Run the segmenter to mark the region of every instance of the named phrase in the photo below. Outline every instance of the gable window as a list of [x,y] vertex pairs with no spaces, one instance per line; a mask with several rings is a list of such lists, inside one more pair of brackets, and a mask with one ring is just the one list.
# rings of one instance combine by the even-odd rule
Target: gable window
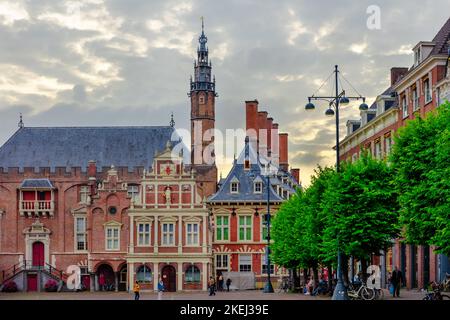
[[152,281],[152,277],[151,270],[148,266],[144,265],[140,265],[142,266],[139,266],[136,272],[136,280],[141,283],[149,283]]
[[120,236],[120,231],[119,227],[114,226],[110,226],[105,228],[106,237],[105,235],[106,240],[106,250],[119,250]]
[[429,79],[426,79],[424,82],[424,89],[425,99],[425,103],[427,103],[431,102],[432,98],[431,91],[430,83]]
[[240,216],[239,219],[239,240],[242,241],[251,241],[252,239],[252,216],[248,215],[249,216]]
[[238,193],[238,189],[239,185],[238,182],[232,182],[230,188],[231,189],[230,192],[233,193]]
[[139,198],[139,186],[137,185],[128,185],[127,190],[127,196],[132,199],[135,203],[138,202]]
[[244,162],[244,168],[248,170],[249,168],[250,170],[250,161],[246,159]]
[[138,226],[138,245],[141,246],[149,246],[150,244],[150,223],[138,223],[137,228]]
[[168,246],[173,245],[175,244],[174,237],[174,223],[163,223],[162,226],[162,244]]
[[255,182],[254,185],[254,193],[262,193],[262,183],[260,182]]
[[408,116],[408,107],[406,98],[405,95],[402,99],[402,112],[403,118],[409,117]]
[[228,255],[224,254],[220,254],[216,255],[216,269],[228,270],[228,262],[229,258]]
[[198,267],[194,265],[189,265],[191,266],[188,266],[185,272],[185,282],[195,283],[199,283],[201,278],[201,276],[200,271]]
[[229,240],[229,217],[227,216],[217,216],[216,219],[216,240],[221,241],[225,241]]
[[251,272],[252,270],[252,255],[250,254],[240,254],[239,257],[239,271],[242,272]]
[[80,189],[80,203],[87,204],[88,202],[88,198],[90,193],[89,186],[81,186]]
[[76,251],[80,251],[87,250],[87,242],[86,221],[86,217],[75,217],[75,239],[76,239],[75,243],[76,247],[75,249]]
[[199,243],[199,224],[197,223],[187,223],[186,226],[186,241],[187,245],[198,245]]

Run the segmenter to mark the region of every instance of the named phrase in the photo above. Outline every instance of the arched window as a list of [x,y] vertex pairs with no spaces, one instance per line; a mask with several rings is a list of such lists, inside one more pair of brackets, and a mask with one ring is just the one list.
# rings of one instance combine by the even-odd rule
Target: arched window
[[185,272],[185,281],[188,282],[195,283],[199,283],[200,281],[200,271],[198,267],[194,265],[189,265],[191,266],[188,266]]
[[139,282],[143,283],[147,283],[152,281],[152,277],[151,270],[148,266],[144,265],[142,265],[138,267],[136,274],[136,280]]

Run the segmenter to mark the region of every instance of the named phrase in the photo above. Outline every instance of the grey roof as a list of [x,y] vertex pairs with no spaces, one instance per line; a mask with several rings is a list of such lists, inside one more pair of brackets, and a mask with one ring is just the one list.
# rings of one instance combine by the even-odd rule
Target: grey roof
[[6,168],[10,167],[29,168],[49,167],[53,169],[57,167],[77,167],[86,168],[89,160],[96,160],[98,171],[105,167],[113,165],[117,167],[127,167],[131,169],[137,167],[152,167],[153,158],[156,152],[160,152],[164,150],[167,142],[171,137],[175,129],[169,126],[125,127],[22,127],[0,148],[0,167]]
[[[233,166],[226,178],[221,183],[217,192],[207,200],[212,203],[217,202],[267,202],[267,179],[264,173],[264,168],[261,162],[265,163],[268,160],[261,157],[260,158],[251,146],[251,143],[246,143],[244,149],[241,153],[238,159],[234,160]],[[281,202],[285,200],[278,195],[272,186],[276,183],[281,184],[279,178],[274,177],[270,178],[269,194],[271,202]],[[239,193],[231,193],[230,184],[237,180],[239,183]],[[254,193],[254,181],[262,182],[262,193]],[[279,176],[290,178],[295,181],[290,173],[278,171]],[[245,169],[244,164],[245,159],[250,159],[250,169]],[[293,192],[296,192],[292,188],[288,188]]]
[[24,179],[20,187],[22,189],[53,189],[54,187],[52,183],[51,183],[49,179]]

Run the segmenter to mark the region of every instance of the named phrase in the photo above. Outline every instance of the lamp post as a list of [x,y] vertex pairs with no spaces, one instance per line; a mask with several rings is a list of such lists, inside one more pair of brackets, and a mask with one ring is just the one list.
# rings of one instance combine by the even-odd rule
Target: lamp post
[[[315,107],[311,100],[324,100],[328,102],[329,106],[325,113],[328,116],[335,116],[336,134],[336,171],[340,173],[340,164],[339,157],[340,153],[339,144],[339,109],[340,105],[344,106],[348,104],[351,99],[357,100],[362,99],[363,103],[359,106],[359,110],[364,111],[368,109],[368,105],[365,103],[365,99],[362,95],[350,97],[345,95],[345,91],[339,92],[339,74],[338,65],[335,65],[335,68],[333,72],[335,76],[335,96],[317,96],[313,95],[308,98],[308,102],[305,107],[305,110],[310,111],[314,110]],[[348,300],[347,290],[343,283],[342,264],[342,256],[340,251],[339,238],[339,234],[337,235],[338,247],[338,264],[337,269],[338,281],[334,291],[332,299],[335,300]]]
[[271,217],[270,210],[270,176],[271,178],[270,171],[270,161],[267,166],[266,172],[266,176],[267,182],[266,181],[267,193],[267,211],[266,215],[267,235],[266,261],[267,279],[263,292],[266,293],[273,293],[274,291],[271,281],[270,276],[271,269],[270,266],[270,221]]

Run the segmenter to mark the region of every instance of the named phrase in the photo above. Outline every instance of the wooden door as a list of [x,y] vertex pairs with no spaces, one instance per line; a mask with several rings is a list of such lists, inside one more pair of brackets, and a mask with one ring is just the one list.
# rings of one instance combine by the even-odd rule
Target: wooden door
[[39,242],[34,242],[32,246],[32,265],[35,266],[44,266],[44,245],[43,243],[38,241]]
[[37,291],[37,274],[28,274],[27,277],[27,290],[30,291]]
[[174,267],[169,265],[165,266],[162,270],[162,278],[164,286],[166,291],[171,292],[175,292],[176,290],[176,271]]

